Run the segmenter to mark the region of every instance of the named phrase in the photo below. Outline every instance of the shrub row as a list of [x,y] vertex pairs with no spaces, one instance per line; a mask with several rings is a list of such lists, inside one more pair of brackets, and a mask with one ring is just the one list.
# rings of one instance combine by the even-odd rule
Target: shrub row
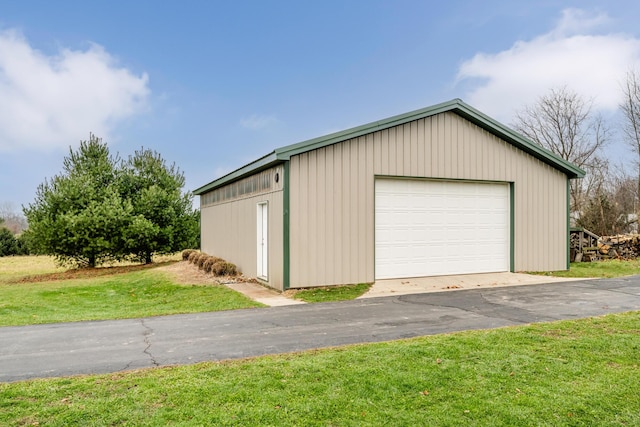
[[191,263],[197,266],[202,270],[216,276],[234,276],[238,274],[238,270],[235,264],[226,261],[220,258],[213,256],[194,250],[189,249],[182,252],[182,259]]

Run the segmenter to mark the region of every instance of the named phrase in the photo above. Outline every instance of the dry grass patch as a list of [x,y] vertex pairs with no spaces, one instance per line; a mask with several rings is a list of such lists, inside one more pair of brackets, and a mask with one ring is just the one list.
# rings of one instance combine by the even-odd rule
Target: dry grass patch
[[86,279],[133,272],[170,264],[177,262],[180,258],[179,254],[156,256],[154,263],[145,265],[126,261],[109,264],[103,267],[74,269],[66,269],[57,265],[54,257],[46,256],[25,256],[0,258],[0,283],[14,284],[19,283],[35,283],[53,281],[79,279]]
[[218,284],[218,281],[212,276],[197,268],[188,262],[179,262],[160,266],[157,270],[170,274],[173,279],[178,283],[182,284],[203,285],[209,285]]
[[10,257],[0,257],[0,283],[14,281],[26,276],[33,276],[43,274],[54,274],[64,272],[65,268],[57,266],[53,257],[47,256],[12,256]]
[[77,269],[71,269],[66,271],[28,276],[21,277],[7,282],[10,283],[33,283],[62,280],[83,279],[88,279],[127,273],[144,270],[152,268],[156,268],[165,264],[172,264],[176,261],[169,261],[163,263],[145,264],[91,268]]

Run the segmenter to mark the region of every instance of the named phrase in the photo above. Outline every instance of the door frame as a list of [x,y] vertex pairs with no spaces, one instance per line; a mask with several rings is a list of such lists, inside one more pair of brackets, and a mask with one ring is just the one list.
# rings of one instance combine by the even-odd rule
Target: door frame
[[263,280],[268,280],[268,266],[269,258],[268,253],[269,249],[268,242],[268,201],[257,202],[257,214],[256,223],[257,227],[256,232],[256,277]]

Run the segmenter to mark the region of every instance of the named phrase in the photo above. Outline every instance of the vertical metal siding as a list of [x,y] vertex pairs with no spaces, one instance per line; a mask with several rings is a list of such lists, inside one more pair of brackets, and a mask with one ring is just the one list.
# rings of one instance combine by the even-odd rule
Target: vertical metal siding
[[516,271],[557,270],[566,269],[566,175],[453,113],[448,112],[291,157],[291,287],[299,287],[366,282],[374,281],[374,192],[375,176],[397,176],[514,182],[514,254]]
[[257,203],[268,201],[268,285],[274,288],[283,290],[283,207],[282,172],[279,168],[280,178],[275,191],[255,195],[207,206],[201,208],[202,240],[202,251],[208,254],[220,257],[237,265],[242,273],[248,277],[257,277],[257,248],[256,244],[257,228]]

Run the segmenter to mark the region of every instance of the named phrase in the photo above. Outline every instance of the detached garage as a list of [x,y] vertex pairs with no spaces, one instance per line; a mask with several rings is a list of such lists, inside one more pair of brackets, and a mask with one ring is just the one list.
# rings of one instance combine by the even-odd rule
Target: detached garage
[[370,282],[380,279],[508,271],[563,270],[568,268],[568,222],[569,180],[585,176],[583,171],[540,147],[459,100],[449,102],[281,148],[196,190],[200,198],[202,218],[202,251],[235,262],[243,273],[277,289]]

